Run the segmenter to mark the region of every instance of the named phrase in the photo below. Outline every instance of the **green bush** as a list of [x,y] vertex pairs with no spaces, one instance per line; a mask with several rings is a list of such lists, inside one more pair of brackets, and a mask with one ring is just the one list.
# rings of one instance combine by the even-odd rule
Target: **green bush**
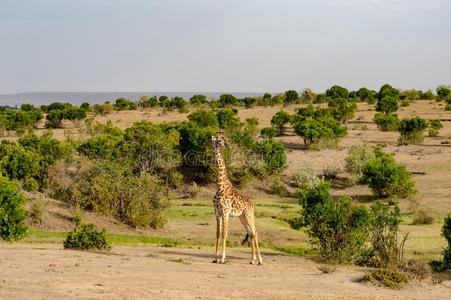
[[69,187],[75,205],[83,209],[95,211],[118,218],[125,223],[135,227],[145,227],[157,228],[161,227],[165,221],[162,214],[168,205],[166,200],[167,190],[161,181],[156,177],[144,172],[138,175],[132,175],[131,170],[120,164],[112,162],[103,161],[96,163],[91,167],[83,170]]
[[399,124],[399,120],[398,115],[394,113],[390,114],[375,113],[374,122],[375,122],[379,130],[380,130],[384,132],[390,131],[394,131],[398,130]]
[[119,98],[115,100],[114,109],[118,111],[129,110],[133,109],[134,106],[132,101],[129,100],[124,98]]
[[285,97],[284,102],[288,104],[289,103],[296,103],[299,98],[299,97],[298,93],[294,90],[289,90],[284,93]]
[[265,168],[269,174],[277,174],[281,172],[285,168],[287,161],[286,153],[284,144],[270,139],[265,139],[265,140],[257,142],[256,147],[256,151],[265,164]]
[[439,129],[443,128],[443,125],[441,121],[442,120],[436,119],[432,120],[430,120],[429,123],[428,136],[433,137],[439,136],[438,135]]
[[207,99],[205,95],[201,95],[197,94],[199,95],[193,95],[189,100],[190,104],[193,105],[201,105],[207,103]]
[[26,215],[23,206],[26,200],[24,196],[20,192],[16,184],[11,181],[7,178],[0,176],[0,238],[6,240],[16,240],[21,238],[25,235],[27,228],[24,222]]
[[359,177],[360,178],[362,176],[363,170],[366,164],[370,161],[375,158],[375,153],[373,147],[366,145],[352,145],[348,151],[348,154],[345,160],[346,162],[345,167],[346,171]]
[[3,129],[10,130],[23,131],[27,129],[35,128],[37,122],[41,120],[43,116],[41,112],[35,109],[28,110],[28,106],[25,110],[13,109],[9,108],[4,110],[0,112],[0,128]]
[[19,144],[12,142],[3,140],[0,144],[0,171],[2,174],[10,179],[18,179],[20,180],[29,177],[38,177],[40,173],[41,167],[40,168],[41,156],[34,151],[28,150],[23,147]]
[[347,99],[349,98],[349,92],[346,88],[336,85],[333,86],[327,90],[326,90],[325,94],[326,96],[331,98],[332,99],[342,98]]
[[390,85],[388,84],[384,84],[380,89],[378,95],[378,100],[380,100],[388,96],[388,97],[392,97],[396,99],[397,99],[399,95],[399,91]]
[[403,144],[421,143],[424,138],[424,132],[428,126],[428,122],[422,118],[417,116],[409,119],[402,119],[399,125],[398,130],[400,134],[399,143]]
[[376,93],[375,91],[372,91],[367,88],[363,87],[364,88],[360,88],[356,93],[356,96],[362,100],[360,101],[373,102],[375,97]]
[[446,239],[448,244],[446,248],[443,251],[443,267],[441,267],[445,270],[447,270],[451,269],[451,213],[444,218],[444,223],[442,229],[442,236]]
[[279,111],[272,117],[271,122],[272,125],[277,128],[277,135],[281,136],[284,135],[285,130],[285,126],[290,122],[291,118],[290,114],[284,111]]
[[92,224],[78,224],[75,229],[68,233],[64,242],[64,249],[87,250],[95,249],[100,250],[110,250],[111,247],[106,237],[106,229],[99,230]]
[[444,100],[449,99],[447,98],[451,96],[451,86],[441,85],[437,87],[436,91],[438,96],[440,100]]
[[261,130],[261,135],[262,137],[267,139],[271,139],[275,137],[277,133],[275,128],[271,127],[266,127]]
[[377,101],[376,106],[376,111],[381,112],[385,114],[390,114],[396,112],[398,109],[398,102],[397,98],[388,96],[385,97]]
[[333,108],[333,112],[335,119],[344,124],[346,124],[347,123],[349,119],[353,118],[357,109],[357,105],[354,101],[344,98],[334,98],[329,101],[328,106],[332,108]]
[[406,198],[416,193],[415,184],[409,171],[407,171],[406,167],[395,163],[393,156],[380,152],[376,153],[376,157],[368,162],[363,169],[362,181],[368,184],[369,186],[376,195],[383,198],[392,197]]
[[378,202],[371,206],[371,212],[369,220],[370,224],[367,236],[371,246],[358,262],[367,266],[376,267],[396,267],[400,259],[400,247],[398,244],[398,228],[401,221],[401,216],[399,208],[397,205],[388,205],[382,202]]
[[299,189],[298,196],[303,209],[302,214],[304,224],[307,225],[307,232],[313,244],[319,251],[320,256],[325,260],[329,262],[353,262],[358,260],[366,242],[366,233],[368,225],[369,213],[365,206],[359,205],[344,197],[337,200],[333,199],[330,194],[330,187],[325,181],[313,187],[306,187]]
[[339,122],[332,118],[328,117],[321,119],[316,119],[309,117],[295,124],[295,131],[299,136],[303,138],[306,148],[316,147],[317,146],[334,147],[337,143],[340,138],[346,136],[346,129]]
[[37,180],[31,177],[27,177],[23,180],[22,185],[23,189],[27,191],[37,191],[39,188],[39,184]]
[[233,95],[229,94],[222,94],[219,99],[219,103],[221,107],[232,106],[236,106],[240,105],[240,103],[238,99]]
[[124,138],[123,131],[116,127],[111,124],[109,121],[106,125],[99,124],[94,127],[94,132],[92,132],[92,136],[88,139],[85,140],[78,145],[77,150],[82,154],[87,156],[91,158],[108,159],[115,159],[119,157],[121,152],[121,147],[123,143]]

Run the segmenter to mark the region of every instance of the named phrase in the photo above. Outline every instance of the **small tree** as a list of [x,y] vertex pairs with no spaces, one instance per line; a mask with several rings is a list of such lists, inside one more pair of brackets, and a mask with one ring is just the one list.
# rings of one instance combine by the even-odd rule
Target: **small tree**
[[190,104],[195,105],[201,105],[207,103],[207,99],[205,95],[197,94],[198,95],[193,95],[189,100]]
[[355,102],[345,98],[334,98],[329,101],[328,106],[334,109],[334,115],[337,120],[344,124],[347,124],[348,120],[354,117],[355,113],[357,109],[357,105]]
[[405,166],[396,164],[396,163],[392,155],[387,154],[377,150],[376,157],[368,162],[364,168],[363,171],[362,181],[368,184],[369,186],[376,195],[383,198],[392,197],[406,198],[416,193],[415,184],[410,173]]
[[275,137],[277,132],[276,131],[273,127],[266,127],[261,130],[261,136],[264,138],[271,139]]
[[369,217],[369,211],[362,205],[356,204],[347,198],[343,197],[336,201],[331,197],[329,185],[324,181],[312,187],[305,186],[299,190],[298,195],[302,209],[303,224],[307,227],[307,232],[313,244],[318,248],[320,256],[328,262],[353,262],[358,260],[364,248]]
[[233,95],[231,94],[222,94],[219,99],[219,103],[222,107],[229,106],[238,106],[240,103],[238,99]]
[[28,229],[24,223],[26,216],[23,206],[26,200],[24,196],[21,194],[17,185],[5,177],[0,176],[0,238],[6,240],[16,240],[22,238]]
[[381,112],[385,114],[388,114],[396,112],[398,109],[398,101],[395,97],[387,96],[377,101],[376,107],[376,111]]
[[361,101],[374,102],[373,98],[374,99],[376,92],[368,89],[369,88],[363,87],[356,92],[356,95]]
[[285,127],[289,122],[290,122],[291,118],[290,114],[284,111],[279,111],[273,116],[271,120],[271,124],[277,128],[277,134],[280,136],[284,135]]
[[348,99],[349,97],[349,91],[345,88],[341,86],[335,85],[333,86],[327,90],[326,91],[326,96],[332,98],[332,99],[343,98]]
[[384,132],[391,131],[397,131],[400,122],[397,114],[396,113],[388,114],[376,113],[375,116],[374,121],[377,125],[378,129]]
[[289,90],[285,92],[285,103],[294,103],[298,100],[299,96],[297,92],[294,90]]
[[428,134],[430,137],[434,137],[438,136],[438,133],[439,129],[443,128],[443,125],[441,121],[442,120],[436,119],[429,121],[429,127]]
[[428,128],[428,122],[422,118],[417,116],[409,119],[404,119],[400,122],[398,130],[401,135],[399,141],[402,144],[421,143],[424,138],[423,132]]
[[441,85],[437,87],[436,91],[438,96],[440,100],[444,100],[448,99],[451,95],[451,86]]
[[451,213],[449,213],[444,219],[444,223],[442,229],[442,236],[446,239],[448,244],[446,248],[443,251],[443,265],[442,269],[447,270],[447,269],[451,269]]
[[378,94],[378,100],[380,100],[386,97],[387,96],[397,99],[399,95],[399,91],[390,85],[388,84],[384,84],[380,89],[380,90]]

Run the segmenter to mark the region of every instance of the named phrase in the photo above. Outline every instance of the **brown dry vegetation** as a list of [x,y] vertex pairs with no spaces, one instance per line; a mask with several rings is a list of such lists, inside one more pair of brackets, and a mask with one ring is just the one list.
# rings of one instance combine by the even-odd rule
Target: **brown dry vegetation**
[[[174,248],[169,251],[159,248],[113,248],[113,255],[61,251],[62,245],[40,245],[43,241],[60,243],[63,237],[35,231],[22,243],[11,245],[0,244],[1,268],[8,271],[0,275],[0,294],[10,298],[27,298],[34,292],[47,298],[71,297],[76,298],[196,298],[227,298],[237,296],[241,298],[284,298],[288,299],[311,298],[418,298],[449,298],[451,294],[449,281],[436,286],[412,284],[402,292],[393,292],[355,282],[363,271],[353,267],[344,267],[332,274],[319,275],[316,264],[304,258],[275,255],[275,251],[296,254],[308,254],[309,248],[307,237],[303,231],[291,229],[286,220],[298,216],[299,206],[295,198],[281,198],[268,193],[269,182],[252,182],[243,192],[252,197],[257,206],[257,225],[267,264],[262,269],[246,266],[244,258],[249,255],[249,249],[239,248],[232,250],[231,265],[221,266],[209,264],[214,239],[215,223],[211,202],[215,185],[203,187],[196,199],[172,199],[170,208],[166,214],[168,222],[163,229],[137,231],[108,218],[89,213],[83,215],[85,221],[92,222],[112,232],[130,234],[143,234],[167,238],[178,242],[181,247],[194,247],[190,250]],[[400,118],[419,115],[427,119],[442,119],[444,126],[437,137],[426,137],[422,145],[397,146],[398,132],[379,132],[373,122],[374,106],[360,103],[355,118],[348,123],[348,136],[341,141],[338,150],[305,151],[301,139],[289,129],[287,135],[279,138],[287,147],[288,165],[282,178],[290,193],[295,191],[291,178],[302,166],[310,165],[319,175],[327,165],[344,166],[348,148],[356,144],[383,145],[386,152],[394,153],[397,161],[406,165],[409,170],[425,175],[413,175],[419,193],[412,199],[435,217],[432,225],[411,225],[413,216],[409,214],[410,200],[401,202],[403,217],[401,232],[411,232],[405,248],[406,257],[425,261],[440,257],[445,240],[439,235],[443,216],[451,211],[451,145],[440,144],[445,140],[451,140],[451,112],[445,110],[441,103],[430,101],[417,101],[398,111]],[[93,120],[102,123],[109,121],[121,128],[129,127],[134,121],[145,120],[156,122],[178,121],[186,119],[187,113],[170,112],[165,114],[157,110],[118,111],[106,116],[97,116]],[[72,228],[71,218],[73,211],[65,204],[52,200],[48,204],[41,223],[32,225],[44,231],[66,231]],[[343,171],[333,183],[333,195],[347,195],[363,203],[370,203],[376,199],[366,185],[349,186],[345,181],[346,175]],[[299,105],[285,107],[259,107],[239,110],[240,118],[257,117],[261,127],[269,126],[271,118],[280,108],[292,113]],[[86,136],[85,128],[73,128],[53,130],[54,136],[61,139],[68,137],[75,138]],[[237,245],[245,233],[237,220],[231,222],[230,246]],[[34,271],[26,277],[16,278],[27,266]],[[176,264],[177,258],[183,258],[189,264]],[[59,272],[60,284],[51,279]],[[53,260],[57,261],[56,266],[48,267]],[[40,128],[37,132],[42,133],[47,130]],[[145,256],[150,251],[156,255]],[[84,268],[74,268],[78,263]],[[32,265],[23,262],[29,259]],[[27,289],[17,289],[26,285]],[[197,247],[207,248],[198,251]],[[60,289],[52,291],[57,285]],[[39,243],[30,245],[26,242]]]

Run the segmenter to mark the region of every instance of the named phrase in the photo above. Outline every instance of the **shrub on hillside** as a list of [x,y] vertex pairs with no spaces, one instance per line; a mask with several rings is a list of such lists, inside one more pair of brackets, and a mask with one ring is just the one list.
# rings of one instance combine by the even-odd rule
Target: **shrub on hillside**
[[344,98],[333,98],[328,102],[328,106],[332,108],[333,108],[333,114],[335,118],[335,119],[344,124],[347,124],[348,120],[354,117],[355,113],[357,109],[357,105],[355,101]]
[[442,120],[436,119],[432,120],[430,120],[429,123],[428,136],[433,137],[439,136],[438,135],[439,129],[443,128],[443,125],[441,121]]
[[450,270],[451,268],[451,213],[449,213],[444,219],[444,223],[442,229],[442,235],[447,241],[447,246],[443,251],[443,261],[442,270]]
[[297,134],[304,140],[304,143],[307,148],[324,146],[327,147],[335,147],[340,138],[346,136],[346,128],[341,125],[333,116],[333,110],[329,108],[324,109],[316,108],[312,106],[307,106],[309,107],[299,109],[296,114],[294,114],[291,121]]
[[26,216],[23,206],[26,200],[24,196],[20,192],[16,184],[5,177],[0,176],[0,239],[9,240],[16,240],[22,238],[28,229],[24,223]]
[[70,232],[67,235],[63,245],[65,249],[86,250],[96,249],[99,250],[110,250],[111,248],[106,236],[106,230],[104,229],[101,230],[92,224],[77,224],[77,226]]
[[406,198],[416,193],[415,184],[410,173],[405,166],[397,164],[391,155],[378,151],[375,158],[368,162],[363,169],[362,181],[368,184],[369,186],[376,195],[383,198],[392,197]]
[[399,91],[390,85],[388,84],[384,84],[380,89],[378,95],[378,100],[380,100],[388,96],[388,97],[392,97],[396,99],[397,99],[399,95]]
[[285,96],[284,101],[284,102],[288,104],[291,103],[296,103],[299,98],[299,97],[298,93],[294,90],[289,90],[284,93]]
[[364,265],[374,267],[381,267],[385,268],[390,267],[396,267],[400,259],[400,246],[398,243],[398,228],[401,221],[401,216],[399,208],[397,205],[388,205],[382,202],[378,202],[371,206],[371,212],[369,220],[370,225],[369,226],[368,237],[371,246],[362,257],[359,262]]
[[196,105],[196,106],[204,104],[208,103],[207,102],[207,97],[205,95],[197,94],[198,95],[193,95],[189,100],[190,104],[192,105]]
[[21,180],[28,177],[38,177],[40,173],[40,164],[41,158],[39,154],[34,151],[28,150],[21,145],[14,142],[6,141],[5,140],[0,143],[0,170],[1,174],[11,179],[17,179]]
[[326,90],[325,94],[326,96],[331,98],[332,99],[342,98],[347,99],[349,98],[349,92],[346,88],[336,85],[333,86],[327,90]]
[[428,122],[424,118],[418,117],[413,117],[413,118],[401,120],[399,125],[398,130],[400,134],[399,143],[404,144],[421,143],[424,138],[424,132],[428,126]]
[[384,132],[390,131],[394,131],[398,130],[399,124],[399,120],[398,115],[394,113],[390,114],[375,113],[374,122],[375,122],[379,130],[380,130]]
[[370,161],[375,158],[375,155],[373,147],[366,145],[352,145],[348,151],[348,154],[345,160],[346,162],[345,167],[346,171],[359,177],[360,178],[362,176],[363,170],[366,164]]
[[271,127],[266,127],[262,129],[260,134],[261,134],[262,137],[267,139],[271,139],[275,137],[277,133],[275,128]]
[[145,227],[157,228],[161,227],[165,222],[162,214],[167,205],[166,197],[167,190],[160,179],[145,172],[138,175],[132,174],[130,170],[116,163],[108,162],[95,163],[93,166],[82,171],[72,184],[68,187],[71,191],[71,196],[76,205],[84,209],[95,211],[118,218],[125,223],[135,227]]
[[329,191],[330,187],[327,183],[322,182],[314,187],[305,187],[299,190],[298,195],[303,209],[302,214],[304,224],[307,225],[307,232],[314,246],[318,248],[320,256],[325,260],[329,262],[351,262],[355,261],[359,258],[366,241],[366,230],[368,226],[369,213],[365,206],[354,203],[349,198],[343,197],[337,200],[332,199]]
[[284,134],[285,130],[285,126],[290,122],[291,118],[290,114],[284,111],[279,111],[273,116],[271,120],[271,124],[277,129],[277,135],[281,136]]
[[398,102],[397,98],[388,96],[385,97],[377,101],[376,106],[376,111],[381,112],[385,114],[390,114],[396,112],[398,109]]

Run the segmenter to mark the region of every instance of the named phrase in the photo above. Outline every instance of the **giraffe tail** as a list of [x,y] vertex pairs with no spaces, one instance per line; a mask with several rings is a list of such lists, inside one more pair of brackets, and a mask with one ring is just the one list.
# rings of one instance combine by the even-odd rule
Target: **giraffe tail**
[[243,245],[248,242],[249,242],[249,234],[247,233],[244,239],[241,243],[241,245]]

